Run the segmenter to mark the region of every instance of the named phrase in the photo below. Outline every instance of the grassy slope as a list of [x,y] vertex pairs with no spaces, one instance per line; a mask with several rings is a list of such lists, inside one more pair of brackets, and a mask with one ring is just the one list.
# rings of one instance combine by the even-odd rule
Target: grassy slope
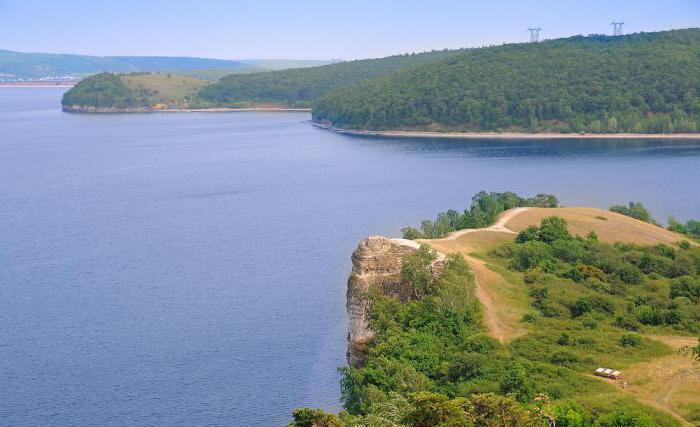
[[[513,350],[547,354],[561,333],[575,334],[579,340],[597,341],[598,345],[583,344],[572,346],[569,350],[584,354],[595,362],[586,368],[595,368],[594,364],[624,369],[623,373],[628,386],[622,389],[621,382],[607,381],[614,389],[591,385],[585,398],[575,399],[587,407],[600,410],[618,403],[629,402],[633,399],[670,415],[682,425],[688,426],[700,419],[700,375],[687,357],[673,354],[679,345],[687,345],[696,342],[695,338],[671,336],[647,335],[643,342],[643,348],[632,352],[615,345],[623,333],[618,330],[604,329],[592,331],[578,330],[560,320],[540,319],[536,324],[521,322],[523,314],[530,312],[529,299],[521,274],[507,269],[502,260],[489,255],[490,251],[504,243],[513,241],[515,235],[507,232],[491,231],[463,233],[458,237],[423,241],[444,253],[461,252],[474,271],[479,286],[485,289],[489,300],[482,302],[485,310],[485,319],[488,327],[488,311],[492,311]],[[554,215],[566,218],[571,233],[584,236],[591,230],[596,231],[601,242],[619,241],[646,245],[669,244],[686,239],[682,235],[618,214],[593,208],[527,208],[505,222],[507,229],[520,231],[530,225],[538,225],[542,218]],[[656,414],[657,421],[665,425],[674,425],[667,417]],[[585,369],[581,373],[586,376],[591,369]],[[505,336],[495,336],[502,341]],[[533,353],[535,359],[540,357]]]
[[156,92],[148,97],[152,105],[163,104],[173,107],[187,108],[188,103],[183,99],[193,97],[199,89],[209,83],[208,81],[201,79],[172,74],[170,76],[167,73],[163,74],[149,74],[123,75],[119,77],[125,85],[130,89],[134,91],[145,89]]

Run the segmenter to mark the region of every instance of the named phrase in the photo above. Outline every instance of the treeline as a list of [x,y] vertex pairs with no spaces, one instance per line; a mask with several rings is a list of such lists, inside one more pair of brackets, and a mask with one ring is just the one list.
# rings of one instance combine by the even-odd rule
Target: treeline
[[479,228],[489,226],[495,222],[499,214],[509,209],[517,207],[537,207],[552,208],[558,206],[558,200],[556,196],[545,194],[538,194],[532,198],[523,198],[512,192],[489,192],[482,191],[473,196],[470,207],[461,213],[454,210],[439,213],[435,221],[427,220],[422,221],[420,228],[406,227],[402,229],[403,237],[407,239],[434,238],[441,238],[453,231],[470,228]]
[[652,133],[697,132],[700,128],[700,54],[700,29],[688,29],[653,33],[641,33],[617,37],[602,36],[576,37],[547,41],[537,44],[516,44],[469,50],[441,61],[402,71],[328,94],[313,105],[313,120],[332,124],[339,128],[384,130],[391,129],[473,131],[541,131],[611,133],[627,132]]
[[81,81],[64,94],[62,100],[62,105],[67,106],[88,106],[100,108],[124,108],[147,107],[151,105],[150,98],[154,93],[147,89],[143,89],[136,91],[132,90],[124,84],[119,75],[111,73],[101,73],[85,79]]
[[[649,223],[656,225],[660,225],[658,221],[655,220],[641,202],[634,202],[630,201],[627,205],[615,205],[610,207],[610,211],[618,213]],[[700,239],[700,221],[691,219],[683,223],[672,217],[668,221],[669,224],[667,228],[668,230],[685,235],[694,239]]]
[[218,82],[201,89],[199,93],[201,100],[216,105],[234,107],[251,103],[277,103],[292,107],[310,107],[313,101],[331,91],[357,84],[362,81],[387,75],[399,70],[440,60],[457,54],[465,50],[444,50],[415,54],[406,54],[377,59],[355,60],[316,67],[249,74],[234,74],[224,77]]

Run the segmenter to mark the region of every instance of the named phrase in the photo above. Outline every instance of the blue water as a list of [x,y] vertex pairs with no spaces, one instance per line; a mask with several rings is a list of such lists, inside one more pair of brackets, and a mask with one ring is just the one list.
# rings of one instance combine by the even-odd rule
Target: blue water
[[471,195],[480,190],[512,190],[528,196],[540,191],[558,194],[564,204],[606,207],[632,199],[643,201],[658,219],[700,217],[700,144],[685,142],[530,142],[376,139],[336,135],[305,125],[305,113],[227,113],[77,116],[59,112],[60,89],[4,88],[0,90],[0,425],[45,426],[180,425],[279,426],[287,422],[292,408],[302,405],[338,409],[339,389],[336,368],[345,362],[345,284],[352,250],[362,237],[377,233],[398,235],[400,226],[414,224],[442,209],[467,207]]

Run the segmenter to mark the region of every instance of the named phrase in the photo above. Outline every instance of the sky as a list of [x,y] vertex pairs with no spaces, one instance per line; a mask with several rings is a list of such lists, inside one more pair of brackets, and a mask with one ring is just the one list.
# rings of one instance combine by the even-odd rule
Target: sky
[[122,0],[118,1],[90,0],[0,0],[0,49],[34,52],[69,53],[96,55],[145,55],[192,56],[232,59],[351,59],[387,56],[393,54],[449,48],[472,47],[528,40],[527,27],[541,27],[543,38],[555,38],[578,34],[611,33],[610,21],[625,21],[624,33],[700,26],[700,0],[539,0],[535,1],[409,0],[198,0]]

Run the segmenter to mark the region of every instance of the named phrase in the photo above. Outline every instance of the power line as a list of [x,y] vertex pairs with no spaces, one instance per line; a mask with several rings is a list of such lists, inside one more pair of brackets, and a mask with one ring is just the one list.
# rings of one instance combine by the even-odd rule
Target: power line
[[613,26],[613,36],[620,36],[623,34],[622,30],[622,26],[626,23],[622,22],[611,22],[613,23],[609,24]]
[[527,28],[530,33],[530,42],[533,43],[539,43],[540,41],[540,34],[541,28],[537,27],[538,28]]

